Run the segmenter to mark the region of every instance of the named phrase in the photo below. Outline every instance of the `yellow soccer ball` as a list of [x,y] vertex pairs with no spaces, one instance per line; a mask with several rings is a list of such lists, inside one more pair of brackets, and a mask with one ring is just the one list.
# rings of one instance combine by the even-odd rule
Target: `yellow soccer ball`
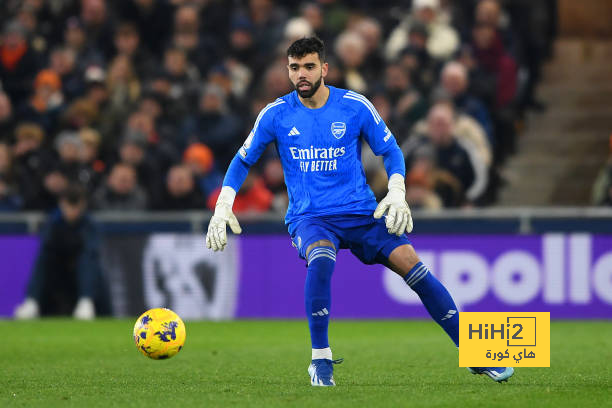
[[143,313],[137,320],[134,326],[133,335],[135,343],[139,351],[146,356],[156,360],[167,359],[177,354],[182,348],[185,342],[186,336],[186,332],[184,323],[179,316],[170,309],[162,308],[155,308]]

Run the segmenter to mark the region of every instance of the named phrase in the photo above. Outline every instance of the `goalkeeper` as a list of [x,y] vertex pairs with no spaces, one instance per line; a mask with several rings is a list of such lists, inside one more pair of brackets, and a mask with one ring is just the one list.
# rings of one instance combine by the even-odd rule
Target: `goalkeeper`
[[[413,227],[410,210],[405,200],[405,166],[403,156],[393,135],[370,102],[358,93],[325,85],[324,80],[328,70],[323,42],[313,37],[297,40],[287,50],[289,78],[296,90],[267,105],[259,114],[249,135],[229,166],[206,236],[207,247],[216,251],[224,249],[227,243],[226,224],[238,235],[241,229],[232,211],[233,201],[250,168],[258,159],[268,144],[274,142],[280,155],[289,197],[289,205],[285,220],[294,245],[307,264],[307,275],[305,285],[305,305],[311,336],[312,360],[308,369],[312,386],[334,386],[333,365],[341,360],[333,360],[328,340],[328,324],[332,309],[330,288],[337,250],[347,248],[365,264],[383,264],[400,275],[419,296],[431,316],[446,332],[458,348],[459,318],[456,306],[450,294],[419,259],[406,235]],[[382,156],[389,179],[387,196],[377,205],[374,195],[366,182],[361,160],[361,141],[363,137],[375,153]],[[481,367],[469,369],[476,374],[485,374],[497,381],[504,381],[513,374],[512,368]]]

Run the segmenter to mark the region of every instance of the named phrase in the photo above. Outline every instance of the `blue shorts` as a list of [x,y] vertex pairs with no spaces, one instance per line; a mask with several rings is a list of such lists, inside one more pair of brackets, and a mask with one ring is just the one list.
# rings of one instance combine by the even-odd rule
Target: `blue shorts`
[[310,244],[319,240],[330,240],[336,249],[350,249],[353,254],[365,264],[373,264],[377,263],[387,265],[389,256],[396,247],[411,243],[405,234],[398,236],[394,234],[389,234],[385,224],[384,217],[376,220],[371,214],[366,215],[337,215],[303,219],[289,224],[288,229],[294,246],[298,249],[299,255],[302,259],[306,259],[306,250]]

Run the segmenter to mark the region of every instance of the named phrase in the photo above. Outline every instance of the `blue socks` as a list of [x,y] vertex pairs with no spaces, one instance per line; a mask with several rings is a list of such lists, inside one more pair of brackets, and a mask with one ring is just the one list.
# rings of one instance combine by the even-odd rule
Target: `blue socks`
[[312,347],[314,349],[323,349],[329,347],[328,336],[328,331],[329,317],[331,302],[331,278],[336,259],[336,253],[334,249],[330,247],[316,247],[309,252],[308,261],[308,270],[305,285],[305,308],[310,330]]
[[[308,257],[308,270],[305,285],[305,309],[309,324],[312,345],[312,349],[325,349],[329,347],[328,335],[329,315],[331,308],[331,278],[335,264],[336,256],[335,250],[330,247],[317,247],[312,250]],[[418,295],[431,316],[446,332],[458,348],[459,342],[459,315],[455,304],[451,296],[444,286],[431,274],[426,266],[419,261],[404,278],[406,282]]]
[[417,293],[425,307],[433,319],[445,330],[457,347],[459,344],[459,315],[455,304],[451,296],[444,286],[430,273],[427,267],[419,261],[404,278],[407,284]]

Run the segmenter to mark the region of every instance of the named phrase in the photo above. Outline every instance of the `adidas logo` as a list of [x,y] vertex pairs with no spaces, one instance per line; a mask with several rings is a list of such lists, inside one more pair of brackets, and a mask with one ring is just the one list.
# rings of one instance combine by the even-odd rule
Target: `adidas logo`
[[324,316],[329,314],[328,310],[325,308],[323,308],[323,309],[314,313],[312,313],[312,316]]
[[300,134],[300,132],[295,128],[297,127],[293,127],[289,133],[288,132],[288,136],[296,136]]
[[452,318],[457,312],[456,310],[452,309],[447,312],[447,314],[440,320],[446,320]]

